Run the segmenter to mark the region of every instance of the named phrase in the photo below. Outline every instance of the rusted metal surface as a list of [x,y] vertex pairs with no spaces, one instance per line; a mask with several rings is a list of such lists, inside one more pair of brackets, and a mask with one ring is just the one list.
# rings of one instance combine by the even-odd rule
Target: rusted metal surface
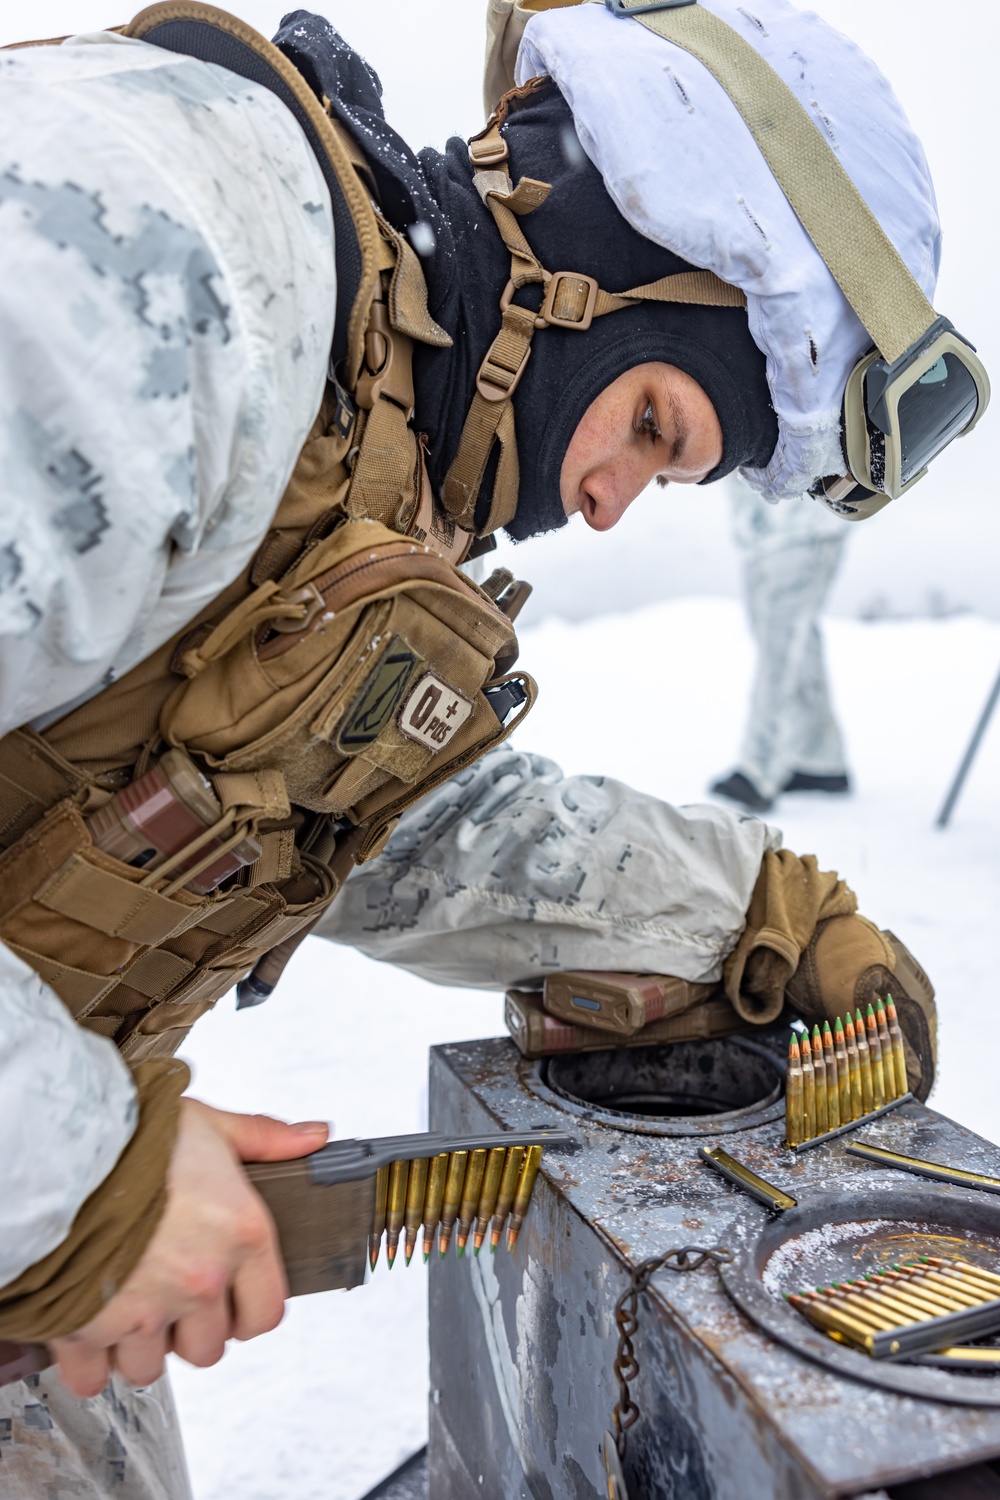
[[[779,1220],[700,1163],[697,1148],[713,1135],[710,1118],[636,1122],[565,1098],[548,1085],[542,1064],[525,1062],[505,1039],[434,1048],[431,1063],[431,1129],[456,1131],[545,1126],[575,1129],[577,1149],[546,1153],[532,1207],[514,1255],[479,1258],[470,1268],[442,1261],[431,1276],[431,1400],[430,1493],[438,1500],[599,1500],[603,1493],[600,1442],[617,1396],[612,1364],[615,1349],[614,1306],[636,1264],[675,1246],[729,1244],[763,1284],[768,1256],[757,1253],[762,1231]],[[691,1274],[657,1273],[641,1306],[635,1344],[641,1368],[632,1391],[643,1415],[630,1433],[627,1469],[634,1500],[804,1500],[855,1495],[1000,1455],[1000,1411],[883,1389],[808,1359],[771,1336],[733,1303],[714,1268]],[[726,1123],[725,1148],[797,1199],[803,1211],[822,1194],[835,1195],[840,1218],[863,1222],[877,1203],[883,1219],[914,1219],[914,1203],[933,1205],[939,1219],[969,1191],[914,1180],[848,1157],[842,1139],[798,1158],[782,1146],[783,1122],[770,1101]],[[902,1152],[998,1175],[1000,1149],[915,1101],[861,1129],[858,1138]],[[993,1199],[978,1239],[1000,1252]],[[852,1266],[872,1250],[863,1233],[847,1245]],[[946,1373],[911,1369],[913,1377]],[[969,1225],[981,1223],[973,1202]]]

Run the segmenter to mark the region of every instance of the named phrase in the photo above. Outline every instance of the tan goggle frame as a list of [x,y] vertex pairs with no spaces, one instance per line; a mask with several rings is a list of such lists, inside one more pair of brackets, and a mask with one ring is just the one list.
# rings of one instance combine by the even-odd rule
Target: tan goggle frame
[[956,437],[966,436],[977,423],[989,403],[990,385],[985,368],[969,345],[953,332],[945,331],[889,385],[884,395],[891,431],[884,434],[884,477],[880,487],[872,479],[872,457],[865,391],[865,377],[870,367],[881,355],[873,348],[855,366],[847,382],[844,401],[844,427],[849,475],[836,483],[841,487],[840,494],[828,483],[825,487],[829,498],[844,499],[854,483],[863,486],[871,492],[859,500],[854,492],[842,512],[847,519],[858,520],[867,518],[910,489],[927,473],[927,464],[903,484],[902,479],[902,447],[899,423],[899,403],[908,391],[946,354],[953,354],[967,369],[975,384],[978,400],[974,415]]

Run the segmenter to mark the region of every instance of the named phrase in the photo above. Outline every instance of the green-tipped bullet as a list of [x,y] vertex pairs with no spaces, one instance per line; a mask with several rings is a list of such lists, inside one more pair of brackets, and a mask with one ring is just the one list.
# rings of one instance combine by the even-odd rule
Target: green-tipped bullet
[[852,1115],[850,1070],[846,1047],[846,1037],[840,1016],[835,1019],[833,1045],[837,1068],[838,1106],[841,1125],[850,1123]]

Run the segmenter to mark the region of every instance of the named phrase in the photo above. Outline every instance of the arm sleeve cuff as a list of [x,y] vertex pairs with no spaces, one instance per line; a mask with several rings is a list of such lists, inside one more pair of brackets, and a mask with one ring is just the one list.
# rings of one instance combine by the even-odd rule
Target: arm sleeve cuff
[[138,1127],[109,1176],[83,1203],[65,1240],[0,1292],[0,1338],[46,1341],[73,1332],[90,1321],[123,1285],[141,1257],[161,1217],[166,1202],[166,1175],[177,1127],[181,1096],[189,1081],[189,1071],[184,1064],[173,1059],[142,1064],[133,1069],[140,1110]]

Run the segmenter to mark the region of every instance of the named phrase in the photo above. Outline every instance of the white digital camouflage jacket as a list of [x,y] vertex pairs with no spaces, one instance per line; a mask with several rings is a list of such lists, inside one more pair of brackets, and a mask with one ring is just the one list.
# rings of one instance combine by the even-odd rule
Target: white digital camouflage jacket
[[[40,728],[163,643],[243,569],[266,529],[322,398],[336,293],[329,194],[298,125],[273,96],[216,68],[102,32],[55,47],[0,53],[0,646],[0,734],[29,721]],[[778,838],[763,825],[708,808],[674,809],[608,779],[563,776],[550,761],[504,749],[440,789],[406,816],[382,859],[356,873],[321,927],[322,935],[436,980],[496,989],[558,966],[628,967],[711,979],[738,936],[762,855]],[[78,1029],[56,996],[6,948],[0,950],[0,1286],[61,1242],[82,1202],[110,1171],[136,1124],[131,1079],[112,1043]]]

